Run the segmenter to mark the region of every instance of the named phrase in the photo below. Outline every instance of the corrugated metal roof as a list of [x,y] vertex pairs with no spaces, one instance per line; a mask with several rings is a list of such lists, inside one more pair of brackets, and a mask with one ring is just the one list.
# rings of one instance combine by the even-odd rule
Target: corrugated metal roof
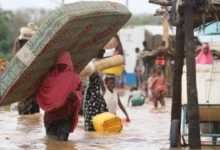
[[198,35],[220,35],[220,22],[214,22],[214,23],[207,25],[203,31],[202,27],[197,31]]

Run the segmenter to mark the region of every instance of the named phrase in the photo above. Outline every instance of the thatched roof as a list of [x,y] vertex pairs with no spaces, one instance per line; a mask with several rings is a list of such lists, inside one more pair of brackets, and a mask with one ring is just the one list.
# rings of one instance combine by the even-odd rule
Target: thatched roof
[[[196,0],[194,4],[194,8],[195,16],[194,14],[195,28],[196,28],[209,22],[217,21],[219,16],[220,16],[220,0]],[[155,16],[164,16],[165,18],[170,20],[171,25],[176,26],[180,25],[178,24],[183,24],[183,20],[182,15],[183,17],[184,0],[149,0],[149,4],[150,3],[156,4],[161,6],[161,9],[156,10]]]

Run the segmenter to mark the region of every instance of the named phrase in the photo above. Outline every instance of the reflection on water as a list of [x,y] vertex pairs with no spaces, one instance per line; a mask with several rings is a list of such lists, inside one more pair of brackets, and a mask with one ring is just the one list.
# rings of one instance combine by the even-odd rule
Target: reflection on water
[[[43,114],[39,114],[28,116],[18,116],[16,112],[0,112],[0,149],[36,149],[43,150],[41,149],[50,150],[116,150],[125,150],[168,150],[169,146],[169,142],[170,112],[170,107],[171,103],[170,100],[167,100],[167,112],[163,113],[150,113],[149,111],[152,107],[152,103],[148,103],[141,107],[126,107],[132,121],[128,124],[125,124],[122,133],[98,133],[94,132],[88,133],[84,132],[83,123],[83,117],[80,117],[79,123],[75,133],[70,135],[68,142],[58,142],[55,137],[46,138],[43,122]],[[123,96],[122,100],[125,105],[127,102],[127,96]],[[219,148],[211,148],[205,147],[205,150],[216,150]],[[125,117],[119,110],[118,114],[123,118]],[[183,149],[172,149],[175,150],[187,150],[187,148]]]

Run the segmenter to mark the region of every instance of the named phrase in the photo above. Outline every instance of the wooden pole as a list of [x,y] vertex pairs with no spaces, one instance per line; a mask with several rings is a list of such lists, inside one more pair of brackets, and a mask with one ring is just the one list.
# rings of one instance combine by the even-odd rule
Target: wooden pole
[[189,145],[190,149],[201,149],[200,129],[199,122],[199,118],[198,99],[197,95],[196,78],[196,72],[195,59],[194,40],[194,26],[193,13],[193,1],[191,0],[185,0],[184,14],[185,26],[185,41],[186,55],[187,75],[187,100],[188,98],[187,107],[187,111],[188,119],[189,127],[188,125],[189,131]]
[[[177,27],[176,30],[176,35],[175,58],[174,70],[173,85],[172,101],[171,116],[171,120],[175,120],[176,119],[180,121],[179,126],[179,135],[180,135],[181,115],[182,97],[182,73],[184,61],[184,42],[185,38],[184,34],[183,27]],[[176,140],[180,143],[180,139],[181,139],[180,137]]]
[[[171,74],[171,61],[168,57],[167,61],[166,68],[165,72],[168,90],[167,96],[171,96],[171,93],[170,95],[171,91],[170,90],[172,77]],[[165,41],[166,44],[165,47],[169,47],[169,25],[168,20],[164,19],[163,22],[163,34],[162,38],[164,42]]]
[[166,43],[166,47],[169,47],[169,25],[168,20],[164,19],[163,22],[163,36],[162,37],[163,41],[167,42]]
[[172,2],[167,0],[149,0],[149,3],[158,4],[162,6],[172,6]]

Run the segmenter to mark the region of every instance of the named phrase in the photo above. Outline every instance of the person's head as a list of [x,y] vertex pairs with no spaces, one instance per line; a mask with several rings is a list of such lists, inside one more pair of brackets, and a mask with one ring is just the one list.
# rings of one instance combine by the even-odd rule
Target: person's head
[[57,64],[57,68],[59,72],[62,72],[66,69],[67,65],[68,64]]
[[140,51],[139,47],[138,49],[137,47],[135,50],[136,53],[139,53]]
[[138,90],[137,87],[131,87],[130,91],[133,92],[133,91],[137,91]]
[[156,68],[156,73],[159,75],[163,74],[162,73],[162,66],[161,65],[157,65]]
[[105,49],[101,49],[98,54],[97,57],[98,59],[102,59],[104,57]]
[[161,46],[165,46],[166,44],[165,40],[164,42],[163,40],[161,43]]
[[204,53],[204,54],[208,54],[208,53],[210,50],[209,44],[208,43],[204,43],[202,47],[202,49]]
[[143,46],[146,47],[147,47],[147,42],[145,41],[143,41]]
[[57,58],[56,61],[56,67],[59,73],[60,72],[69,71],[73,71],[73,66],[70,54],[68,51],[63,51],[65,52],[60,53]]
[[156,73],[156,69],[154,67],[150,69],[150,75],[152,75]]
[[105,80],[106,88],[107,86],[108,90],[113,91],[115,87],[115,77],[111,75],[110,75],[106,77]]

